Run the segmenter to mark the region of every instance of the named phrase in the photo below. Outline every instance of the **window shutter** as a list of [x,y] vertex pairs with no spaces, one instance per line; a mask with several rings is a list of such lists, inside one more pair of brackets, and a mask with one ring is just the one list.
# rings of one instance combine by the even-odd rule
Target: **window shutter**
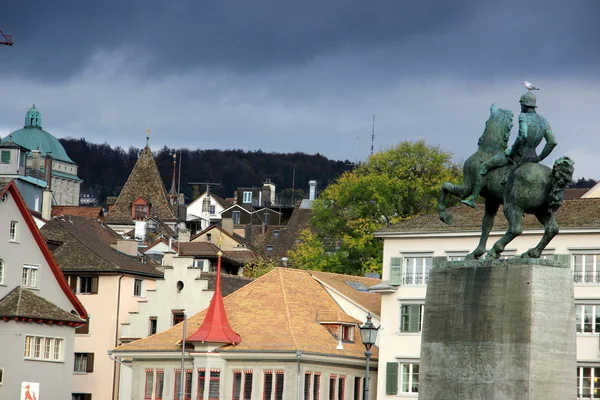
[[447,256],[436,256],[438,257],[433,257],[432,262],[433,267],[439,266],[438,265],[442,262],[448,261],[447,260]]
[[98,289],[99,277],[92,277],[92,283],[91,294],[98,294]]
[[94,360],[94,353],[87,353],[87,367],[86,372],[90,373],[93,372]]
[[69,276],[69,281],[70,287],[73,292],[73,293],[77,293],[77,282],[78,280],[76,275],[73,275]]
[[409,331],[412,332],[419,332],[420,313],[421,305],[419,304],[411,304],[409,307]]
[[391,285],[398,286],[402,284],[402,273],[403,257],[392,257],[390,263],[390,273],[389,284]]
[[398,391],[398,362],[387,362],[386,365],[386,394],[391,395],[396,395]]
[[89,394],[84,394],[84,400],[92,400],[92,394],[88,393]]
[[554,254],[553,257],[554,260],[560,262],[558,263],[564,264],[568,266],[570,266],[571,256],[570,254]]

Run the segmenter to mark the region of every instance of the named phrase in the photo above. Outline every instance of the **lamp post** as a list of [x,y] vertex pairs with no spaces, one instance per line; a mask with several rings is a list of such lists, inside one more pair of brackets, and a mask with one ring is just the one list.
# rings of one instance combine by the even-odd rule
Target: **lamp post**
[[363,400],[369,400],[369,372],[371,352],[371,347],[375,344],[379,328],[374,325],[371,321],[372,317],[370,311],[367,316],[367,320],[364,325],[359,327],[362,341],[366,349],[365,356],[366,354],[366,376],[365,380],[364,389]]

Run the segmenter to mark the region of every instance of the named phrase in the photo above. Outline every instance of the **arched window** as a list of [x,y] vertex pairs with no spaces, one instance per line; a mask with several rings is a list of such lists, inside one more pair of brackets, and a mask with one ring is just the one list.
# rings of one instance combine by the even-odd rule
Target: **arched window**
[[5,270],[4,266],[5,264],[3,259],[0,259],[0,284],[4,284],[4,270]]

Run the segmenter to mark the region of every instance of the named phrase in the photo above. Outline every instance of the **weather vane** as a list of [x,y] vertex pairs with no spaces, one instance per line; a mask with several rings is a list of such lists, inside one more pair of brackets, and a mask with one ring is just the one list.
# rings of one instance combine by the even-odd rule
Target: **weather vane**
[[219,244],[219,250],[217,254],[220,258],[223,254],[221,250],[223,239],[222,232],[220,232],[218,240]]
[[148,128],[146,130],[146,146],[148,146],[149,140],[149,134],[151,130],[152,129]]

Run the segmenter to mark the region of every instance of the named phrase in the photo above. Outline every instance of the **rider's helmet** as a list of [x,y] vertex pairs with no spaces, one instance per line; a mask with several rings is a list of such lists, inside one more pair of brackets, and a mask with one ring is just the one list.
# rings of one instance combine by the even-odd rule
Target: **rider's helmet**
[[523,105],[536,108],[536,97],[533,93],[529,92],[528,92],[524,94],[523,94],[520,99],[520,103]]

